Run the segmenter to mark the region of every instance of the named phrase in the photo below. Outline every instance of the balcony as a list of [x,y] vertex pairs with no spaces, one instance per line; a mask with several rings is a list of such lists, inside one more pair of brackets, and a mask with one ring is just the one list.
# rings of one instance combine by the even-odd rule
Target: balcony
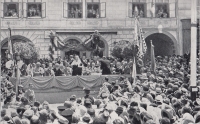
[[[18,19],[14,20],[6,19],[2,19],[1,24],[2,29],[7,29],[8,25],[7,26],[8,22],[10,23],[10,27],[14,29],[127,29],[131,28],[130,29],[134,28],[134,18],[118,19],[114,19],[101,18],[97,19],[69,19],[57,20],[37,19]],[[141,18],[140,21],[141,26],[144,28],[158,28],[156,27],[160,24],[163,25],[163,28],[177,28],[177,19],[175,18]]]

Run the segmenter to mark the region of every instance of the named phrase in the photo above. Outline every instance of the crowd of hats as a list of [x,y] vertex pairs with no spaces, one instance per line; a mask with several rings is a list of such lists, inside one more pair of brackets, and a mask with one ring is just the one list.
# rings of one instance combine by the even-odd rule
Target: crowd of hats
[[[4,105],[1,111],[1,123],[6,124],[10,123],[19,124],[74,124],[129,124],[127,123],[134,124],[200,124],[200,101],[199,94],[197,94],[197,99],[193,101],[191,100],[190,89],[190,75],[189,77],[190,69],[188,59],[182,56],[172,56],[170,57],[156,57],[156,72],[154,73],[148,70],[149,66],[148,63],[142,70],[142,76],[137,77],[135,82],[128,80],[128,78],[121,76],[115,81],[110,81],[109,78],[105,77],[105,82],[102,86],[97,97],[90,96],[90,88],[84,88],[85,96],[86,97],[80,98],[75,95],[73,95],[65,100],[62,105],[57,107],[58,112],[51,110],[47,101],[41,103],[37,101],[32,104],[28,104],[26,98],[21,99],[14,102],[8,102],[9,104],[6,109]],[[199,80],[197,76],[197,84]],[[197,68],[197,73],[200,72]]]

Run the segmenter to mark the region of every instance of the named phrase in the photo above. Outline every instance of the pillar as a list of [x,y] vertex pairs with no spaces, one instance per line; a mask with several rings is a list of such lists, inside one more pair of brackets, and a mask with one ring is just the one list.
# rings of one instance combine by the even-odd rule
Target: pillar
[[83,0],[82,4],[83,8],[82,12],[83,16],[82,14],[84,20],[85,18],[86,20],[86,0]]
[[197,54],[196,56],[197,52],[196,54],[197,44],[197,11],[196,0],[191,0],[191,60],[190,58],[191,64],[191,71],[190,82],[190,86],[196,86],[196,64],[197,62],[196,63]]

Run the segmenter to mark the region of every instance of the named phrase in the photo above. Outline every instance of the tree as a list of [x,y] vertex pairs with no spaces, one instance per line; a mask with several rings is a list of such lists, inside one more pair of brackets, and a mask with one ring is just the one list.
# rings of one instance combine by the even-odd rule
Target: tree
[[123,59],[122,50],[123,49],[118,46],[114,47],[114,49],[112,51],[111,55],[114,57],[118,58]]

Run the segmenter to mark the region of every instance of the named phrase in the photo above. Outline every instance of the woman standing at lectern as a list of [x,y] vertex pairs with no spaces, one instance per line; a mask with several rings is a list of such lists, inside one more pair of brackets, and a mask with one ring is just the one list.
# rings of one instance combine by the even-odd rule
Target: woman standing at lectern
[[75,58],[71,64],[72,68],[72,76],[81,75],[82,73],[82,65],[83,65],[78,55],[76,55]]

